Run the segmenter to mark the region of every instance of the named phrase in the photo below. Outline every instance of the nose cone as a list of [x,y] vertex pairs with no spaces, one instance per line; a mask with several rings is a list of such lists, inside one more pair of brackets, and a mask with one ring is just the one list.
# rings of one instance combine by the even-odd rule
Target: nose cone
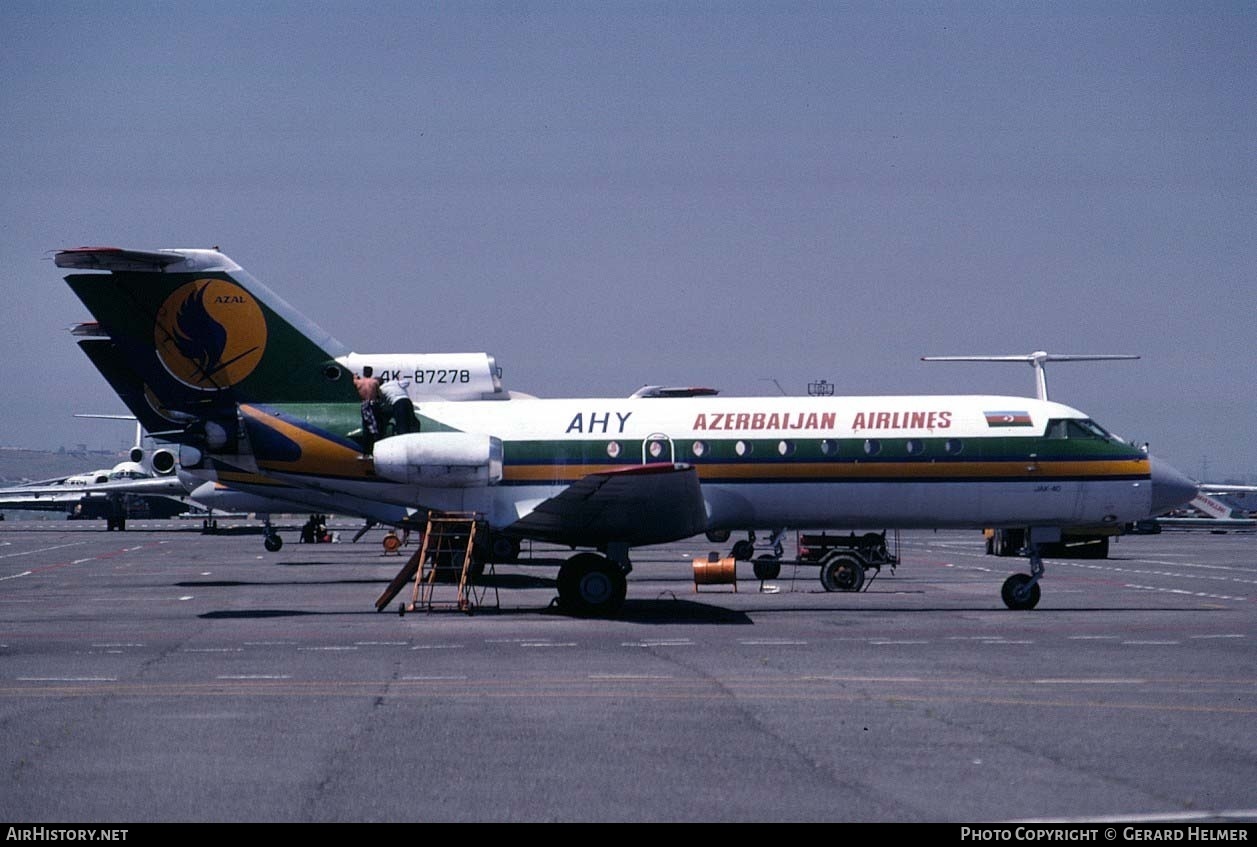
[[1189,502],[1198,495],[1198,485],[1171,466],[1154,458],[1150,458],[1151,476],[1151,500],[1152,516],[1160,515],[1178,506]]

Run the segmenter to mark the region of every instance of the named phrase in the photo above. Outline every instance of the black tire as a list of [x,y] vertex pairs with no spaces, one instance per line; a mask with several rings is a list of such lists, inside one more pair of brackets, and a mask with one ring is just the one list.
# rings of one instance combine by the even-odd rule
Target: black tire
[[1001,591],[1001,596],[1005,604],[1009,609],[1018,610],[1026,610],[1033,609],[1039,601],[1041,592],[1037,582],[1031,583],[1032,577],[1027,574],[1018,573],[1010,576],[1003,584]]
[[269,552],[277,552],[282,548],[283,542],[281,537],[277,534],[269,534],[264,537],[264,547]]
[[777,579],[780,574],[781,565],[780,560],[769,554],[763,554],[753,563],[753,572],[756,578],[762,581],[767,580]]
[[560,569],[557,581],[561,609],[570,614],[588,617],[609,617],[618,612],[624,601],[627,588],[625,575],[619,567],[602,556],[591,553],[584,553],[571,557]]
[[722,544],[729,540],[732,531],[725,529],[727,530],[714,530],[706,532],[705,535],[709,542],[717,544]]
[[750,561],[754,554],[754,543],[748,540],[742,540],[734,544],[731,553],[731,557],[738,561]]
[[838,554],[829,556],[823,564],[821,570],[821,582],[826,591],[858,591],[863,587],[865,579],[865,572],[862,564],[856,557],[846,554]]

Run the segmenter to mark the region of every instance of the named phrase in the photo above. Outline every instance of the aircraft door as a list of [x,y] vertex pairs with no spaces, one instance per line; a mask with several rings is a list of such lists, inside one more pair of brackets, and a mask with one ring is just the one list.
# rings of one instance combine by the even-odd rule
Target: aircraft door
[[652,433],[643,440],[642,447],[642,464],[659,463],[666,462],[675,464],[675,449],[673,441],[668,435],[661,433]]

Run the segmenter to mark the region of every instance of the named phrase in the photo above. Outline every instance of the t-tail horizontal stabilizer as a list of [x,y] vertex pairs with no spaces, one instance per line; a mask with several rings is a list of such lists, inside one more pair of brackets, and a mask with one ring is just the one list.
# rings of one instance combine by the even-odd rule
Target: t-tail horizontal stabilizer
[[1020,355],[985,356],[981,355],[969,356],[940,356],[922,357],[921,361],[966,362],[1019,362],[1028,364],[1035,370],[1036,390],[1037,399],[1048,401],[1045,362],[1067,362],[1121,360],[1131,360],[1140,359],[1139,355],[1121,354],[1051,354],[1044,351],[1037,351],[1030,354]]

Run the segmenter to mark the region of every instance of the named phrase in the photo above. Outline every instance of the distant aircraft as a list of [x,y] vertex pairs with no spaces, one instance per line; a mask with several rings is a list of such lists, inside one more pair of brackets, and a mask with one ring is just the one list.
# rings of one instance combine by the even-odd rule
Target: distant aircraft
[[56,253],[58,267],[110,272],[69,275],[66,280],[164,409],[185,426],[166,435],[180,444],[183,468],[209,479],[242,472],[323,493],[338,503],[376,504],[445,512],[474,512],[501,538],[542,540],[588,549],[567,559],[557,574],[560,604],[571,613],[612,615],[624,601],[631,548],[713,532],[769,527],[1026,527],[1031,571],[1006,580],[1000,594],[1009,608],[1030,609],[1039,602],[1043,544],[1060,540],[1063,527],[1114,525],[1154,515],[1196,496],[1194,482],[1106,431],[1081,412],[1051,401],[999,396],[711,397],[448,400],[419,396],[411,383],[418,431],[369,437],[343,348],[222,254],[212,250],[133,251],[114,248],[80,248]]
[[1251,517],[1242,509],[1211,495],[1238,492],[1248,493],[1257,490],[1254,486],[1236,486],[1202,484],[1200,493],[1188,505],[1196,511],[1196,515],[1173,513],[1156,517],[1142,523],[1155,525],[1157,531],[1164,529],[1203,529],[1215,533],[1257,529],[1257,518]]
[[188,511],[190,505],[178,498],[188,493],[175,474],[175,452],[164,448],[147,451],[138,444],[130,450],[129,459],[112,467],[58,478],[0,488],[0,508],[31,511],[59,511],[78,518],[106,519],[108,531],[125,529],[127,516],[138,508],[151,517],[165,518]]

